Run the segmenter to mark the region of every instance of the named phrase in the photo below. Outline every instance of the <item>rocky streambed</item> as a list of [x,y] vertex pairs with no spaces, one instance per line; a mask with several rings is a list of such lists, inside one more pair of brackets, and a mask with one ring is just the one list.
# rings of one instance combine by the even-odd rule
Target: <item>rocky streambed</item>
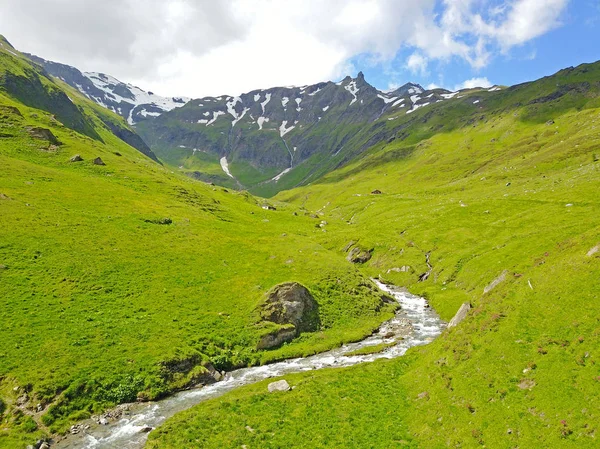
[[[138,449],[144,447],[147,437],[147,433],[170,417],[203,401],[221,396],[237,388],[267,379],[305,371],[336,367],[346,367],[385,358],[390,359],[404,355],[409,348],[427,344],[441,334],[446,325],[424,299],[413,295],[401,289],[375,281],[378,287],[398,301],[401,306],[394,318],[383,324],[377,332],[361,341],[308,357],[292,359],[268,365],[240,369],[227,373],[223,380],[212,385],[180,392],[159,402],[129,404],[120,406],[115,419],[99,422],[91,420],[78,425],[76,433],[53,445],[53,449]],[[369,354],[360,354],[368,351],[369,347],[383,347],[382,351]]]

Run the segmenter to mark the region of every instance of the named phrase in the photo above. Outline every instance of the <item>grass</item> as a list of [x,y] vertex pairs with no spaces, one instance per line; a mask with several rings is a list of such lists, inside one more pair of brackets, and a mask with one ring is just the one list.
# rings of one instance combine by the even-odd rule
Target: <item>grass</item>
[[[323,231],[315,227],[316,220],[297,207],[278,203],[278,211],[264,210],[253,196],[200,183],[153,162],[115,136],[103,122],[108,119],[122,123],[118,117],[96,107],[75,92],[57,83],[53,88],[66,91],[99,138],[93,139],[72,130],[43,110],[26,106],[0,89],[0,195],[0,295],[2,299],[0,344],[0,448],[21,448],[48,433],[65,431],[70,424],[115,404],[140,398],[157,398],[193,382],[209,362],[222,369],[310,354],[363,338],[392,315],[392,309],[382,306],[382,298],[369,288],[366,276],[315,239]],[[271,351],[256,351],[256,345],[263,333],[256,308],[265,293],[277,283],[296,280],[309,288],[320,306],[321,329]],[[63,145],[55,147],[29,136],[26,126],[49,128]],[[25,392],[29,400],[23,408],[16,405]],[[100,156],[107,166],[96,166],[91,161]],[[83,162],[69,163],[74,154],[82,155]],[[40,414],[34,411],[38,403],[44,408]]]
[[[280,193],[276,198],[319,213],[329,223],[319,240],[323,246],[344,256],[343,249],[351,240],[374,250],[372,260],[362,268],[367,276],[378,276],[426,297],[443,318],[449,321],[463,302],[471,302],[473,310],[464,322],[426,347],[412,349],[405,358],[342,369],[285,377],[298,388],[289,393],[267,395],[265,383],[246,387],[175,416],[150,435],[149,448],[213,446],[232,447],[307,447],[364,447],[379,448],[402,447],[596,447],[600,413],[598,355],[600,344],[600,256],[588,252],[600,243],[600,164],[597,157],[600,128],[597,90],[588,91],[582,98],[570,93],[543,104],[526,104],[556,83],[553,79],[515,89],[482,106],[483,119],[448,115],[445,120],[458,124],[442,131],[376,145],[363,157],[307,187]],[[574,84],[590,74],[588,66],[569,73]],[[433,270],[427,282],[419,282],[419,276],[427,271],[426,256],[429,252]],[[484,288],[506,271],[506,279],[485,294]],[[446,114],[459,114],[448,102]],[[406,273],[390,269],[408,266]],[[383,195],[369,194],[379,188]]]
[[352,356],[368,355],[373,354],[377,354],[382,352],[391,347],[396,346],[397,342],[391,343],[383,343],[371,346],[360,348],[356,350],[345,353],[344,355],[349,357]]

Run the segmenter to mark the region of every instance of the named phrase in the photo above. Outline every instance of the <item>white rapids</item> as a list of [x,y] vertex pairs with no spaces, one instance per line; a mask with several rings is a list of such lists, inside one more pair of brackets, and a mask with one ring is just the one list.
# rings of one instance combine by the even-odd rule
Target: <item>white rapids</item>
[[[320,369],[346,367],[385,358],[390,359],[403,356],[409,348],[427,344],[441,334],[446,325],[424,299],[393,286],[386,285],[374,279],[379,288],[396,299],[401,306],[394,318],[384,323],[376,333],[359,342],[353,343],[325,352],[307,357],[291,359],[267,365],[240,369],[228,373],[223,381],[177,393],[163,400],[156,402],[131,404],[128,415],[103,427],[91,421],[82,423],[91,426],[85,431],[76,435],[71,435],[53,445],[52,449],[138,449],[144,447],[148,435],[142,429],[154,428],[162,424],[166,419],[203,401],[221,396],[240,387],[268,379],[288,374]],[[346,354],[359,349],[384,343],[393,343],[398,342],[379,353],[366,355],[346,356]],[[405,339],[397,340],[401,334]]]

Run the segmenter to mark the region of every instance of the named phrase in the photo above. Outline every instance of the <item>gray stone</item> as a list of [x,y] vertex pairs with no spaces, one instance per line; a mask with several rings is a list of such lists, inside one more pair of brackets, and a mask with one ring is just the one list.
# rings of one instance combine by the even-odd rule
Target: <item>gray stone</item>
[[498,285],[505,280],[508,273],[508,271],[504,270],[501,274],[488,285],[484,288],[484,294],[485,294],[492,290]]
[[281,380],[279,381],[270,383],[268,386],[268,391],[271,392],[281,391],[285,392],[291,390],[290,386],[286,380]]
[[98,157],[93,160],[94,165],[104,166],[106,165],[100,157]]
[[83,161],[83,158],[78,154],[70,158],[70,162],[74,163],[75,162],[79,162]]
[[357,246],[357,247],[352,248],[347,257],[347,260],[352,263],[359,264],[363,264],[367,262],[371,259],[373,250],[366,250],[361,248]]
[[100,425],[104,425],[105,426],[109,424],[109,422],[106,418],[102,417],[101,417],[98,422]]
[[267,293],[267,297],[261,307],[261,317],[265,320],[281,325],[290,324],[294,325],[299,331],[307,331],[316,330],[313,324],[309,320],[311,312],[315,311],[318,306],[308,289],[302,285],[296,282],[288,282],[276,286]]
[[148,433],[152,431],[153,429],[152,427],[148,426],[144,426],[140,429],[139,433]]
[[47,442],[43,442],[39,447],[39,449],[49,449],[50,447],[50,446]]
[[471,307],[470,303],[464,303],[459,309],[455,316],[451,320],[448,325],[448,329],[456,326],[465,319],[471,309]]

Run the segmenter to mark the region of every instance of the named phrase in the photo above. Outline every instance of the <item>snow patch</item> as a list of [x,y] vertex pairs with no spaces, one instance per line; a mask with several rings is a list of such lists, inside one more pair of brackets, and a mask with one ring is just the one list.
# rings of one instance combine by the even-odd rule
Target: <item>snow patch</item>
[[262,130],[263,128],[264,123],[268,123],[270,119],[263,116],[262,116],[258,118],[257,121],[259,128],[259,130]]
[[325,113],[328,109],[329,111],[330,106],[329,105],[325,107],[322,109]]
[[286,108],[286,107],[289,102],[289,98],[287,97],[283,97],[281,101],[282,106],[285,108]]
[[446,99],[450,99],[456,96],[459,92],[457,91],[458,92],[454,92],[447,94],[441,94],[442,97]]
[[323,90],[320,88],[317,89],[317,90],[307,95],[312,96],[314,96],[321,91]]
[[377,97],[383,100],[385,104],[388,104],[393,102],[399,98],[397,97],[389,98],[384,96],[380,94],[378,94]]
[[276,176],[271,179],[271,181],[273,181],[278,182],[282,176],[283,176],[292,170],[292,168],[291,167],[286,169]]
[[430,104],[431,103],[427,102],[420,105],[414,104],[412,109],[406,112],[408,114],[412,113],[413,112],[422,107],[424,107]]
[[212,124],[217,120],[219,116],[224,115],[225,115],[225,112],[221,111],[217,111],[213,112],[213,117],[206,125],[207,127]]
[[302,111],[302,107],[301,109],[300,105],[302,101],[302,98],[296,98],[295,100],[297,104],[296,112],[297,110],[297,112],[301,112]]
[[266,105],[270,102],[271,98],[271,93],[268,93],[267,92],[265,101],[261,103],[262,111],[264,115],[265,113],[265,109]]
[[257,93],[257,94],[254,95],[254,101],[257,102],[260,100],[261,96],[261,95]]
[[353,98],[353,99],[350,104],[350,106],[357,101],[357,94],[360,89],[356,87],[356,81],[354,80],[347,85],[343,87],[352,94]]
[[296,127],[292,125],[290,128],[286,128],[288,122],[287,121],[283,121],[279,129],[280,133],[281,138],[282,137],[291,131]]
[[490,92],[500,91],[501,89],[501,88],[497,86],[495,86],[491,88],[487,91]]
[[406,99],[402,98],[400,99],[393,104],[392,107],[396,107],[405,101],[405,100]]
[[480,102],[480,100],[476,100],[472,103],[475,104],[481,103]]
[[230,172],[227,159],[226,157],[222,157],[220,160],[220,164],[223,170],[229,177],[234,178],[232,174]]

